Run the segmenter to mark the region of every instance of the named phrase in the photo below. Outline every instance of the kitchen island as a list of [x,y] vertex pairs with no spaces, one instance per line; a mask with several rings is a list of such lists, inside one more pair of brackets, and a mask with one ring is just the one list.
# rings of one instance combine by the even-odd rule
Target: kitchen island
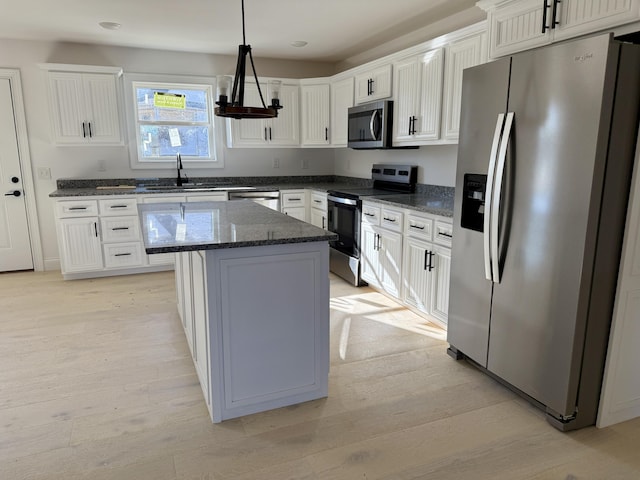
[[138,204],[145,248],[148,254],[176,252],[176,281],[178,308],[208,409],[214,423],[249,414],[320,398],[327,396],[329,361],[329,265],[328,241],[335,239],[336,235],[249,201]]

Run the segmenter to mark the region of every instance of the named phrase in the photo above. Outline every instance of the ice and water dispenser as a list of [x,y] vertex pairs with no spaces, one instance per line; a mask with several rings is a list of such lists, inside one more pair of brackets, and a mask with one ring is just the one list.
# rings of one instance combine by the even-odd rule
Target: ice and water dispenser
[[481,232],[483,232],[485,204],[485,193],[486,189],[487,175],[475,174],[464,174],[464,181],[461,218],[461,227]]

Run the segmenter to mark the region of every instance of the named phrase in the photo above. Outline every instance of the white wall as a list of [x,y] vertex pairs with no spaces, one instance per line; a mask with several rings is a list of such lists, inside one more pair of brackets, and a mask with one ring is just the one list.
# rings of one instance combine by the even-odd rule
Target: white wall
[[[131,48],[31,41],[0,40],[0,67],[20,69],[21,74],[32,168],[35,176],[39,166],[51,168],[51,180],[34,179],[36,199],[45,265],[56,266],[58,254],[52,203],[49,195],[56,187],[56,178],[98,178],[169,177],[174,175],[172,170],[132,170],[129,166],[127,147],[56,147],[52,146],[48,107],[46,72],[38,67],[38,63],[62,63],[113,66],[122,67],[125,72],[178,74],[214,76],[218,74],[234,74],[236,57]],[[191,176],[330,175],[334,170],[333,149],[224,149],[225,168],[186,172]],[[256,59],[256,69],[261,76],[279,76],[287,78],[302,78],[332,75],[332,64],[276,60]],[[280,168],[272,169],[273,158],[279,158]],[[302,170],[302,157],[308,160],[309,168]],[[99,164],[104,164],[104,171],[99,170]]]
[[417,149],[365,150],[339,149],[335,150],[335,174],[340,175],[364,178],[371,178],[371,166],[375,163],[392,163],[418,165],[418,183],[447,186],[455,186],[455,182],[457,155],[457,145],[436,145],[432,146],[423,146]]

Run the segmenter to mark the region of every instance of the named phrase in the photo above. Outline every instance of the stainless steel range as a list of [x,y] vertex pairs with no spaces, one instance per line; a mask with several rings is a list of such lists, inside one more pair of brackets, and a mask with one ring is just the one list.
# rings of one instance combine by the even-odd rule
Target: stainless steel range
[[373,188],[342,188],[338,190],[329,190],[327,199],[328,217],[328,230],[338,234],[338,240],[330,242],[330,270],[355,286],[366,285],[360,278],[360,226],[362,210],[362,199],[368,197],[404,193],[414,193],[417,179],[417,166],[389,164],[375,164],[372,168]]

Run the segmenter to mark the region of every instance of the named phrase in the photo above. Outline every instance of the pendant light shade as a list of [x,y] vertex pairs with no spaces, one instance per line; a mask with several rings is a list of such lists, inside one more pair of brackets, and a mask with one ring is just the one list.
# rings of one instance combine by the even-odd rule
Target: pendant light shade
[[[256,118],[273,118],[278,116],[278,110],[282,108],[279,102],[280,82],[274,81],[270,83],[271,95],[271,104],[267,106],[261,91],[251,52],[251,46],[246,44],[244,10],[244,0],[242,0],[242,16],[243,44],[239,46],[237,65],[232,88],[229,84],[229,77],[218,77],[218,89],[219,95],[215,112],[216,116],[226,117],[238,119]],[[249,58],[262,106],[245,106],[244,102],[246,67],[247,58]],[[228,96],[231,87],[231,97]]]

